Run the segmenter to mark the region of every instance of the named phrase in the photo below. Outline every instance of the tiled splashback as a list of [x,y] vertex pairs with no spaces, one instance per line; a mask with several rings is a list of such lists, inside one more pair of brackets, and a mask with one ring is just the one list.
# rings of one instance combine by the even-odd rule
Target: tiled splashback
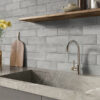
[[11,21],[12,23],[12,27],[6,30],[6,32],[5,32],[0,40],[0,45],[3,52],[3,64],[9,64],[10,51],[11,45],[16,38],[19,31],[21,32],[21,39],[25,44],[27,58],[25,55],[25,57],[27,60],[27,66],[57,70],[71,71],[72,62],[75,59],[77,63],[77,49],[75,45],[73,43],[70,47],[70,50],[69,55],[66,51],[66,48],[68,41],[73,39],[77,41],[80,45],[81,53],[81,69],[84,74],[99,75],[100,75],[100,17],[94,17],[79,19],[73,19],[61,21],[42,22],[40,23],[31,23],[18,21],[18,18],[26,16],[36,16],[40,15],[56,13],[63,12],[62,8],[69,2],[73,0],[22,0],[0,0],[0,19],[6,19]]

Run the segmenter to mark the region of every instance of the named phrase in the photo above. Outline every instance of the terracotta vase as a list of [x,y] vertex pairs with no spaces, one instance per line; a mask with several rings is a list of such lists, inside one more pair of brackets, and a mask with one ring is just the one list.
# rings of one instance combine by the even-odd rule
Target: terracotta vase
[[2,51],[0,49],[0,67],[2,67]]

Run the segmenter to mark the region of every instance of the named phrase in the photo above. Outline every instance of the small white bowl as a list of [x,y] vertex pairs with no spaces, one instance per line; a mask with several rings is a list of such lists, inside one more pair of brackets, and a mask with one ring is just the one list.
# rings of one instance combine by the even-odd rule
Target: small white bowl
[[67,7],[63,7],[63,10],[66,12],[79,10],[80,8],[74,4],[68,4],[68,6]]

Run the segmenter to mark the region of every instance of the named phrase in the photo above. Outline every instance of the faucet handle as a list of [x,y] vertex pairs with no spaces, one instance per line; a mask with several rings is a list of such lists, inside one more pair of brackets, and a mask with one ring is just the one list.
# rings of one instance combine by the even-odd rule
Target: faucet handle
[[73,63],[72,70],[75,71],[78,69],[75,67],[75,60],[73,60]]
[[75,67],[75,60],[73,60],[73,64],[72,69],[73,71]]

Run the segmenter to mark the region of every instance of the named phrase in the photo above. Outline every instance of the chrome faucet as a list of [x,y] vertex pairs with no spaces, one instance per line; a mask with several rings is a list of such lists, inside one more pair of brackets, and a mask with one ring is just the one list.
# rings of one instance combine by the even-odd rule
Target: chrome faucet
[[67,49],[67,53],[69,48],[70,43],[75,43],[78,49],[77,58],[77,63],[78,63],[76,67],[75,65],[75,61],[73,61],[73,65],[72,70],[75,71],[77,70],[79,76],[80,72],[80,48],[78,42],[74,40],[70,40],[72,41],[69,41],[66,49]]

